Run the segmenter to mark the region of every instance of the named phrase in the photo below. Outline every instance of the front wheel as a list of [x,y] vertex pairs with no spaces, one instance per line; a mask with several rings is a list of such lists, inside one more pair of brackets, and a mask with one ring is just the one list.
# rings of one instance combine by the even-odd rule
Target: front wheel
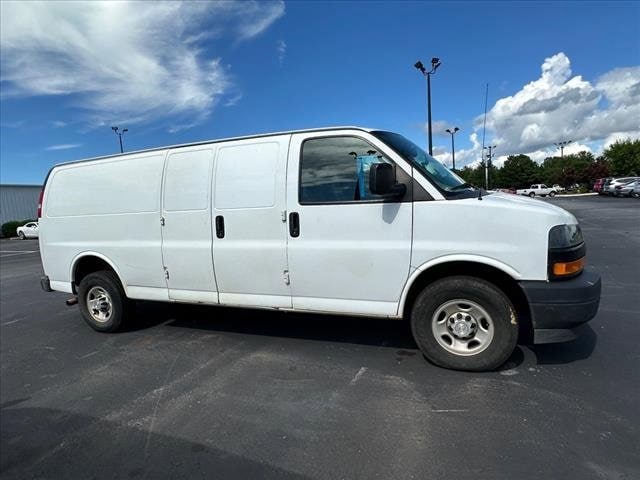
[[532,198],[535,197],[535,192],[531,192],[527,195]]
[[514,307],[502,291],[489,282],[479,278],[463,276],[454,276],[437,281],[427,286],[419,295],[414,304],[411,315],[411,325],[414,338],[424,355],[433,363],[442,367],[460,370],[477,371],[494,370],[505,362],[514,351],[518,336],[518,324]]
[[21,240],[25,240],[26,238],[25,234],[23,234],[25,233],[21,231],[17,233],[19,234],[18,235]]
[[78,289],[78,298],[80,309],[85,320],[93,329],[103,332],[113,332],[121,329],[130,310],[131,304],[124,291],[116,274],[112,271],[104,270],[89,274],[81,280]]
[[554,197],[556,194],[556,192],[555,191],[551,191],[549,194],[550,197]]

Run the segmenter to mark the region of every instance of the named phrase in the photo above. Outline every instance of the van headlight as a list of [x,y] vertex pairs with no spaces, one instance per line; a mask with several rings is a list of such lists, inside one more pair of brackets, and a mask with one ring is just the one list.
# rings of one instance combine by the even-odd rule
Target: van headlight
[[549,248],[551,249],[571,247],[584,242],[581,229],[578,224],[573,224],[569,225],[557,225],[550,229],[549,236]]
[[576,224],[558,225],[550,229],[549,234],[548,267],[549,278],[553,279],[570,278],[579,274],[584,270],[585,262],[586,248],[580,226]]

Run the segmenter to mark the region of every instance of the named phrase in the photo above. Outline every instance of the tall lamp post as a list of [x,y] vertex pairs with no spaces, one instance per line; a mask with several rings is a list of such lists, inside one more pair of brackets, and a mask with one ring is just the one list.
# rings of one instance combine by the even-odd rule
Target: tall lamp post
[[123,147],[122,136],[129,130],[126,128],[122,129],[124,130],[119,131],[119,127],[115,126],[111,127],[115,134],[117,134],[119,138],[120,151],[123,153]]
[[452,170],[456,171],[455,170],[455,156],[454,137],[455,133],[459,131],[460,130],[458,127],[454,127],[452,131],[451,129],[445,129],[447,130],[445,131],[451,135],[452,155]]
[[568,141],[563,141],[555,143],[553,144],[560,150],[561,154],[561,160],[563,160],[563,153],[564,149],[568,144],[572,143],[572,140],[566,140]]
[[419,59],[413,66],[422,73],[426,77],[427,81],[427,102],[428,124],[428,151],[429,155],[432,155],[432,131],[431,108],[431,84],[430,79],[431,75],[435,73],[437,69],[441,64],[440,59],[434,56],[431,60],[431,70],[427,71],[422,62]]
[[487,157],[488,161],[485,165],[485,187],[488,191],[489,187],[489,170],[491,166],[492,162],[493,150],[497,147],[494,145],[490,145],[486,147],[483,148],[488,150],[488,152]]

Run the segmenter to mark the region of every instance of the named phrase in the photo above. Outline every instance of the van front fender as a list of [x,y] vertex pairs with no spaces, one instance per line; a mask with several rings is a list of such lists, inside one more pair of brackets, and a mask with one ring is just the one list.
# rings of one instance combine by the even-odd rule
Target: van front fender
[[[448,264],[454,265],[457,267],[454,272],[452,268],[452,275],[457,275],[462,274],[460,268],[466,264],[470,266],[481,266],[500,271],[515,280],[522,280],[522,274],[508,265],[493,258],[479,255],[467,254],[457,254],[438,257],[430,260],[417,267],[411,266],[410,274],[403,289],[398,307],[397,314],[400,318],[405,310],[406,303],[410,293],[416,281],[431,270],[437,267],[440,269]],[[473,275],[474,271],[470,271],[468,275]]]

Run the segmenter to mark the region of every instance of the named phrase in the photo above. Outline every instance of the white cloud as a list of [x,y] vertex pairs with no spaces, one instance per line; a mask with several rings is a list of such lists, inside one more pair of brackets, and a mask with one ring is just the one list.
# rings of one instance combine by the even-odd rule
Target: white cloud
[[[449,137],[449,134],[445,131],[448,129],[453,129],[454,127],[450,122],[443,120],[436,120],[432,122],[432,133],[433,137],[439,136],[442,137]],[[428,131],[428,123],[424,123],[424,130],[426,134]]]
[[[536,162],[557,154],[553,143],[563,140],[574,140],[565,150],[565,154],[583,150],[594,151],[593,144],[600,148],[618,139],[631,138],[640,138],[640,67],[618,68],[610,71],[593,82],[583,79],[580,75],[572,76],[570,59],[561,52],[546,59],[542,65],[540,77],[524,86],[515,94],[499,99],[487,114],[487,142],[498,145],[499,156],[495,162],[500,165],[508,155],[520,153],[529,154]],[[456,152],[456,163],[462,165],[467,159],[475,164],[479,163],[481,146],[476,138],[473,147],[467,151]],[[474,123],[474,130],[481,133],[483,116],[478,116]]]
[[81,144],[59,144],[55,145],[47,146],[46,150],[49,151],[64,150],[76,148],[77,148],[83,145]]
[[70,99],[73,105],[86,111],[93,125],[102,125],[114,122],[130,124],[171,117],[173,123],[195,124],[207,118],[214,107],[232,88],[232,79],[221,59],[207,52],[201,43],[212,38],[230,37],[236,41],[245,41],[258,35],[285,13],[282,2],[84,2],[5,2],[1,6],[0,44],[2,49],[2,83],[4,96],[73,95]]
[[279,64],[282,65],[283,62],[286,55],[287,43],[283,40],[278,40],[276,44],[276,52],[277,50]]
[[231,107],[235,105],[241,100],[243,96],[241,92],[231,97],[224,103],[224,107]]
[[19,128],[25,125],[26,122],[23,120],[18,120],[20,121],[5,122],[1,123],[0,126],[4,128]]
[[66,126],[67,124],[66,122],[58,120],[54,121],[52,121],[51,124],[56,128],[62,128]]

